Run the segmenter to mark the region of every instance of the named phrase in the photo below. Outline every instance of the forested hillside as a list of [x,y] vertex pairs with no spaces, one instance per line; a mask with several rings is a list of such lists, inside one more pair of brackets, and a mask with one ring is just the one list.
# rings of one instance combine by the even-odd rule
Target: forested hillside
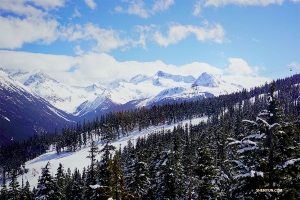
[[[158,105],[147,108],[109,113],[98,117],[91,121],[78,122],[76,126],[64,127],[61,135],[56,133],[44,133],[21,143],[14,143],[0,149],[0,163],[3,181],[0,195],[0,199],[163,199],[300,199],[300,75],[296,75],[256,88],[227,95],[190,102]],[[49,165],[45,166],[37,186],[31,186],[27,183],[18,183],[16,179],[17,174],[24,173],[25,165],[20,171],[20,166],[27,161],[45,153],[50,144],[56,144],[57,154],[64,148],[75,152],[88,142],[91,142],[89,167],[82,169],[76,169],[73,173],[69,170],[63,170],[63,163],[57,170],[56,175],[49,173]],[[134,129],[142,130],[154,125],[169,124],[174,122],[178,123],[171,131],[162,130],[140,138],[135,141],[129,141],[127,147],[116,149],[111,145],[112,141],[131,134]],[[188,119],[192,119],[201,116],[208,116],[208,121],[193,125],[188,123],[184,124],[179,122]],[[91,139],[99,139],[102,143],[100,150]]]

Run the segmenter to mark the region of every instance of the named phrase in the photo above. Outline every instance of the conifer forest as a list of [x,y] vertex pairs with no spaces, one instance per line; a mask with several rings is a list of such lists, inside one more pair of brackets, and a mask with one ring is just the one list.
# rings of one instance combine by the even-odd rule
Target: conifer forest
[[[84,120],[73,125],[64,127],[61,134],[57,132],[52,133],[44,132],[22,142],[16,142],[0,148],[0,167],[1,175],[0,200],[30,199],[41,200],[55,200],[134,199],[180,199],[184,200],[201,199],[276,199],[293,200],[300,199],[300,74],[291,77],[280,79],[252,89],[211,98],[187,102],[177,102],[109,113],[98,116],[92,120]],[[56,153],[61,154],[64,148],[75,153],[85,146],[89,145],[88,167],[74,170],[66,169],[62,162],[58,167],[55,174],[50,172],[51,164],[47,164],[40,173],[37,185],[32,185],[26,180],[19,182],[16,178],[27,173],[25,162],[44,154],[51,144],[56,145]],[[140,131],[152,126],[175,123],[173,129],[157,131],[133,141],[129,140],[126,146],[118,148],[110,144],[115,140],[130,135],[132,131],[136,129]],[[183,120],[190,120],[194,118],[208,116],[208,121],[197,124],[182,123]],[[96,145],[97,141],[101,146]]]

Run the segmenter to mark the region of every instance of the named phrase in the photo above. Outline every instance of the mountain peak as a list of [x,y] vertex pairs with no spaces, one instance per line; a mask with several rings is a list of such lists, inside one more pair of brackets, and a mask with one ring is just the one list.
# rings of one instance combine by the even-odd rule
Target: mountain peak
[[139,74],[131,78],[129,82],[135,84],[135,85],[141,82],[142,82],[148,78],[150,78],[146,75]]
[[161,71],[159,71],[154,75],[157,76],[159,78],[161,78],[170,79],[176,82],[192,83],[196,80],[195,79],[193,76],[189,75],[190,76],[174,75]]
[[157,76],[162,77],[166,76],[170,76],[171,74],[166,73],[162,71],[158,71],[156,74]]
[[33,83],[42,83],[46,81],[49,81],[57,83],[59,82],[57,81],[49,76],[50,75],[45,74],[43,71],[39,70],[33,72],[35,72],[35,73],[29,77],[27,81],[23,84],[27,86],[28,86],[32,84]]
[[211,74],[206,73],[208,72],[203,72],[198,78],[192,85],[192,87],[198,86],[213,87],[218,87],[220,85],[220,81],[214,76]]

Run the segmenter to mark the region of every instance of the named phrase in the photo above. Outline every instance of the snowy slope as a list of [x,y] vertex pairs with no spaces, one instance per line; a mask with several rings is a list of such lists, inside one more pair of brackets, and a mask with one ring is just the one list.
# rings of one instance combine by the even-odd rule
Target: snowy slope
[[[31,187],[36,186],[38,181],[38,176],[41,174],[37,174],[35,177],[33,174],[34,169],[41,173],[41,168],[45,167],[45,166],[49,160],[51,167],[50,172],[55,175],[60,162],[66,171],[69,167],[72,173],[75,168],[79,169],[81,172],[84,167],[90,166],[90,161],[87,157],[89,153],[87,152],[91,149],[87,146],[76,152],[63,152],[58,156],[55,151],[51,151],[25,163],[25,168],[29,168],[29,172],[23,175],[24,181],[29,181]],[[174,124],[170,125],[163,125],[150,127],[146,130],[142,130],[140,133],[138,130],[134,130],[128,137],[124,137],[112,143],[117,149],[121,146],[123,148],[130,139],[134,145],[135,141],[138,137],[148,136],[147,135],[153,132],[162,130],[163,127],[165,131],[166,130],[173,130]],[[201,118],[195,118],[191,120],[192,124],[197,124],[202,121],[206,122],[208,117],[203,117]],[[96,142],[100,150],[102,147],[101,142]],[[22,176],[18,176],[18,180],[20,184],[22,181]],[[181,122],[182,124],[189,123],[190,120],[186,120]],[[95,158],[99,160],[101,155],[99,155]],[[93,140],[97,140],[96,136]]]

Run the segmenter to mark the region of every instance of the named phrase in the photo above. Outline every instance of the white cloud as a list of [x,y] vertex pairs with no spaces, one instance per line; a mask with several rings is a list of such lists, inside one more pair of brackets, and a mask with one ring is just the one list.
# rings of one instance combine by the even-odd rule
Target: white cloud
[[0,8],[1,11],[2,9],[2,12],[12,12],[17,15],[34,16],[39,16],[48,14],[41,9],[28,4],[28,2],[33,3],[33,5],[40,7],[48,11],[54,9],[58,7],[63,7],[65,2],[65,0],[16,0],[10,0],[8,1],[4,0],[6,1],[1,1]]
[[154,41],[155,41],[160,45],[165,47],[171,44],[175,44],[179,42],[187,37],[191,34],[195,35],[198,41],[202,41],[202,42],[210,40],[219,43],[223,43],[224,39],[225,32],[222,26],[218,24],[214,24],[210,27],[201,27],[189,25],[184,26],[179,24],[174,24],[170,25],[169,30],[167,36],[163,36],[160,31],[156,31],[153,37]]
[[2,30],[0,34],[1,34],[0,41],[0,48],[5,48],[10,49],[21,48],[24,43],[31,43],[35,42],[45,44],[49,44],[57,39],[59,34],[57,30],[58,26],[58,22],[55,20],[47,20],[43,18],[28,17],[23,19],[16,17],[9,17],[3,18],[5,17],[0,16],[0,26]]
[[260,41],[258,39],[252,38],[252,41],[259,43]]
[[225,70],[234,75],[252,76],[257,75],[259,67],[250,67],[247,62],[240,58],[229,58],[228,61],[230,62],[229,67]]
[[156,0],[152,6],[152,8],[148,8],[148,9],[145,8],[146,4],[141,0],[133,0],[129,1],[122,1],[129,4],[127,9],[125,9],[119,5],[115,7],[115,11],[121,13],[125,13],[129,14],[136,15],[142,18],[148,18],[152,15],[150,14],[154,15],[157,12],[168,10],[170,6],[174,4],[174,0]]
[[141,0],[132,0],[129,4],[128,9],[124,9],[120,6],[116,6],[115,9],[115,11],[121,13],[125,13],[129,14],[136,15],[142,18],[148,18],[150,16],[147,10],[145,9],[144,8],[145,5],[143,1]]
[[253,67],[249,66],[247,62],[241,58],[230,58],[228,59],[229,63],[229,67],[223,71],[229,73],[229,75],[225,76],[223,76],[224,80],[225,80],[230,83],[233,83],[241,85],[246,88],[249,89],[252,87],[259,86],[265,84],[265,82],[270,82],[272,79],[258,75],[259,69],[264,69],[264,67],[259,67],[255,66]]
[[[204,71],[216,74],[222,74],[222,70],[205,63],[200,63],[196,62],[188,64],[182,66],[168,65],[159,60],[151,62],[142,62],[132,61],[120,62],[116,60],[112,56],[105,53],[96,53],[92,52],[79,56],[74,57],[70,56],[56,55],[42,54],[22,52],[0,50],[1,64],[1,68],[16,69],[22,69],[32,71],[36,69],[41,69],[54,78],[63,83],[74,85],[89,85],[100,82],[104,84],[119,78],[123,78],[127,80],[138,74],[146,74],[150,76],[154,75],[157,71],[161,70],[173,74],[192,75],[197,77]],[[74,72],[67,72],[71,67],[76,68]]]
[[96,25],[91,23],[88,23],[83,26],[77,24],[77,25],[66,28],[62,31],[63,34],[61,35],[63,39],[70,41],[75,41],[80,39],[94,41],[92,48],[93,51],[100,52],[108,52],[119,47],[122,47],[128,44],[130,42],[126,39],[121,39],[119,35],[121,34],[117,31],[110,29],[104,29],[100,28]]
[[137,40],[131,40],[132,46],[135,47],[141,46],[144,49],[146,49],[146,39],[151,38],[153,34],[153,31],[157,26],[153,24],[152,24],[148,26],[147,25],[143,26],[140,26],[138,25],[134,27],[134,31],[138,33],[139,35],[139,39]]
[[42,0],[44,1],[36,0],[11,0],[9,1],[1,1],[0,10],[4,13],[8,13],[7,17],[0,16],[1,37],[0,38],[0,48],[14,49],[22,47],[24,43],[36,43],[49,44],[54,41],[59,37],[59,24],[51,15],[49,11],[64,6],[65,0]]
[[152,8],[152,11],[155,12],[164,11],[169,9],[169,7],[175,3],[174,0],[156,0]]
[[78,55],[83,55],[84,52],[79,45],[76,45],[74,49],[75,54]]
[[[123,78],[127,80],[138,74],[144,74],[151,76],[160,70],[171,74],[192,75],[196,78],[204,72],[207,72],[216,75],[222,75],[223,78],[229,82],[242,85],[247,88],[258,86],[272,79],[255,75],[257,71],[255,67],[249,67],[245,61],[239,58],[229,58],[231,75],[224,76],[225,71],[219,68],[212,66],[207,63],[194,62],[180,66],[168,65],[159,60],[151,62],[144,62],[130,61],[120,62],[110,55],[103,53],[90,52],[76,57],[60,55],[55,55],[10,51],[0,50],[1,67],[7,69],[22,69],[32,71],[36,69],[40,69],[62,83],[72,85],[87,86],[99,82],[104,85],[118,78]],[[237,69],[238,67],[245,72],[241,74]],[[72,72],[68,72],[71,68],[76,69]]]
[[234,4],[244,6],[266,6],[271,4],[275,4],[282,5],[282,2],[283,4],[284,0],[207,0],[204,5],[207,6],[212,6],[217,7],[224,6],[230,4]]
[[194,5],[194,10],[192,14],[195,16],[198,16],[201,12],[201,7],[202,1],[197,1]]
[[73,12],[72,17],[81,17],[81,13],[78,11],[77,6],[74,10],[74,14]]
[[95,0],[84,0],[87,5],[92,9],[94,9],[98,6],[97,5],[94,1]]
[[300,0],[289,0],[292,2],[296,3],[300,3]]
[[292,68],[299,69],[300,69],[300,64],[297,62],[293,62],[287,65],[288,66]]

